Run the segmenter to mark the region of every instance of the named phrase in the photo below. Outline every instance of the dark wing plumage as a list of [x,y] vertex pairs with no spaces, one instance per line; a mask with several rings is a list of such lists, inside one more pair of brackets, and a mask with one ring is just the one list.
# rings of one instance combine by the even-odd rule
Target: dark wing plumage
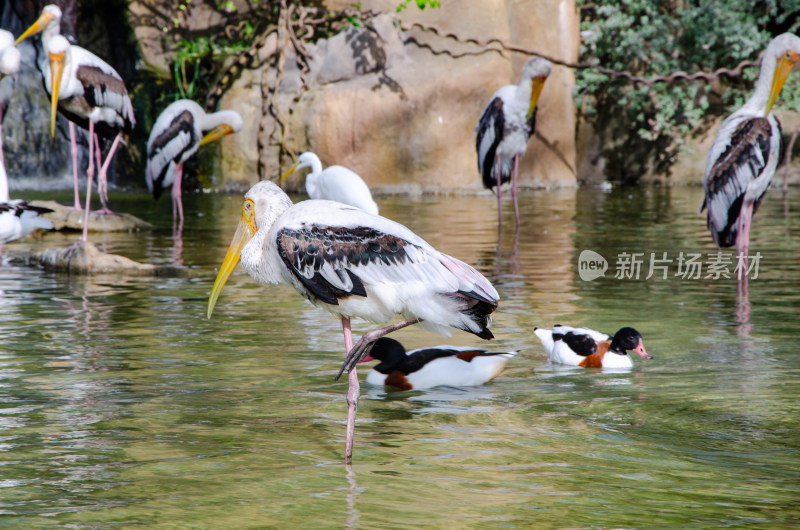
[[[707,178],[706,198],[701,209],[708,207],[708,227],[716,244],[722,247],[732,246],[736,239],[735,226],[737,222],[747,186],[763,172],[769,161],[772,131],[769,121],[765,118],[759,117],[743,121],[732,134],[729,145],[714,163]],[[757,197],[754,206],[754,210],[758,207],[761,197]]]
[[439,358],[455,356],[459,352],[455,350],[439,348],[428,348],[417,350],[404,358],[394,369],[398,370],[407,375],[420,370],[427,364],[432,361]]
[[564,334],[562,338],[563,342],[573,351],[577,354],[583,356],[588,356],[594,353],[597,349],[597,342],[589,335],[581,333],[567,332],[569,333]]
[[[80,64],[76,70],[76,77],[83,86],[84,90],[84,97],[91,107],[107,107],[112,109],[118,114],[122,121],[122,130],[127,133],[131,131],[135,122],[132,105],[125,85],[122,79],[106,71],[99,66]],[[112,136],[118,132],[117,128],[109,127],[102,122],[97,122],[96,127],[99,133],[108,136]],[[102,127],[107,127],[111,131],[104,131]]]
[[307,296],[316,298],[328,304],[338,305],[340,299],[353,295],[366,296],[363,283],[351,269],[354,265],[382,262],[388,264],[405,262],[408,258],[404,249],[411,244],[402,238],[367,227],[349,228],[330,226],[310,226],[302,229],[283,228],[277,232],[277,244],[279,255],[291,273],[308,291]]
[[152,186],[151,190],[155,199],[158,199],[166,187],[165,183],[167,172],[171,162],[178,164],[186,152],[191,150],[201,142],[194,125],[194,116],[188,109],[175,115],[169,126],[154,139],[148,146],[148,165],[147,169],[149,182]]
[[[505,123],[505,119],[503,111],[503,100],[499,97],[495,97],[484,110],[477,125],[476,149],[478,158],[478,168],[481,173],[484,185],[487,189],[491,189],[497,185],[496,176],[496,154],[498,146],[503,138]],[[504,175],[502,181],[506,181],[511,177]]]

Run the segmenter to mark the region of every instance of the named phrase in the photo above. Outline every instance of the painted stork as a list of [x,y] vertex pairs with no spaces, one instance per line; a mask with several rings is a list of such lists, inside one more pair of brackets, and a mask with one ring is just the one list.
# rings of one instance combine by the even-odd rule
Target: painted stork
[[[42,32],[42,42],[46,57],[41,63],[46,89],[51,97],[51,134],[54,135],[56,111],[60,111],[72,122],[89,131],[89,161],[86,206],[82,239],[88,240],[88,222],[92,180],[94,173],[94,148],[100,150],[99,135],[114,139],[105,160],[100,166],[98,174],[98,192],[102,204],[101,213],[109,213],[107,193],[107,170],[123,134],[130,132],[135,124],[133,108],[123,80],[113,68],[97,56],[78,46],[70,44],[60,33],[61,10],[55,4],[44,7],[40,17],[17,39],[17,43],[37,33]],[[73,165],[77,167],[77,152],[74,141],[74,129],[70,128],[73,145]]]
[[707,209],[707,225],[716,244],[721,247],[736,245],[737,254],[746,258],[749,250],[749,234],[752,218],[775,173],[779,160],[781,137],[780,125],[771,110],[793,66],[800,57],[800,38],[792,34],[785,33],[774,38],[767,47],[762,59],[759,76],[753,94],[743,106],[724,121],[708,153],[703,181],[705,198],[699,210]]
[[[355,366],[379,337],[403,327],[417,323],[428,329],[447,335],[455,328],[470,332],[484,339],[494,338],[487,326],[498,303],[498,294],[488,280],[470,266],[438,251],[404,226],[392,221],[337,202],[318,200],[309,200],[293,205],[289,197],[273,182],[261,181],[246,193],[240,222],[210,294],[207,312],[209,319],[224,284],[240,259],[247,273],[259,283],[290,285],[313,304],[341,318],[347,357],[339,373],[349,369],[348,412],[345,461],[350,464],[359,384]],[[400,314],[403,322],[368,332],[353,347],[350,323],[351,318],[357,317],[376,322],[387,321]]]
[[534,132],[537,106],[544,84],[551,71],[551,63],[544,58],[534,57],[527,62],[523,69],[521,81],[518,85],[507,85],[497,90],[481,115],[475,130],[478,167],[483,179],[484,186],[488,189],[496,188],[498,200],[498,222],[501,223],[501,185],[511,179],[511,191],[515,210],[516,226],[520,224],[517,196],[517,172],[520,157],[525,153],[529,139]]
[[567,326],[557,325],[551,330],[540,328],[534,328],[534,333],[540,340],[551,362],[561,364],[591,368],[630,368],[634,365],[631,358],[626,352],[632,350],[644,359],[650,359],[654,358],[645,349],[641,334],[631,327],[624,327],[617,331],[613,338],[606,334],[587,328],[575,328]]
[[190,100],[182,99],[169,104],[157,118],[151,130],[147,145],[147,157],[146,180],[148,188],[157,200],[166,188],[171,187],[173,210],[173,222],[178,218],[181,224],[184,218],[181,195],[181,185],[184,162],[194,155],[199,147],[241,130],[243,123],[241,116],[234,110],[226,110],[208,114],[196,103]]
[[337,165],[331,166],[323,170],[320,159],[315,153],[305,152],[300,155],[296,163],[282,176],[281,182],[297,170],[302,168],[311,167],[311,172],[307,175],[305,184],[307,193],[311,199],[320,200],[331,200],[356,207],[374,215],[378,215],[379,211],[377,206],[372,197],[369,187],[358,174],[344,167]]
[[52,229],[53,223],[39,215],[53,210],[30,205],[24,200],[10,200],[7,174],[5,169],[2,140],[2,125],[3,115],[13,92],[13,83],[20,66],[20,52],[15,48],[13,35],[8,31],[0,30],[0,251],[5,243],[24,237],[37,228]]
[[368,372],[366,382],[373,385],[394,387],[403,390],[415,390],[440,386],[478,386],[490,381],[500,374],[509,360],[515,356],[517,352],[489,352],[483,349],[447,345],[417,349],[407,352],[401,343],[389,337],[382,337],[375,342],[369,354],[362,362],[377,360],[382,361]]

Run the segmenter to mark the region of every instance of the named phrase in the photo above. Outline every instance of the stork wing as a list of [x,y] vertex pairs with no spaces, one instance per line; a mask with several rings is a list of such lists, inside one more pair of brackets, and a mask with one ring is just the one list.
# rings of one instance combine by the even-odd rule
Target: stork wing
[[504,126],[503,101],[500,97],[494,97],[484,110],[476,127],[476,148],[478,159],[478,168],[483,178],[485,187],[490,188],[496,186],[496,178],[492,178],[492,169],[495,164],[496,150],[502,138]]
[[[314,224],[299,228],[284,227],[277,231],[277,246],[281,258],[293,276],[316,297],[326,303],[337,305],[340,299],[351,295],[367,296],[365,286],[393,285],[397,286],[415,281],[423,283],[432,294],[450,294],[472,298],[496,307],[498,295],[489,282],[470,266],[437,251],[418,238],[413,237],[405,238],[400,235],[365,226],[347,227]],[[375,216],[368,216],[376,220],[389,221]]]
[[77,67],[75,71],[76,77],[83,87],[84,91],[84,96],[89,104],[95,107],[105,107],[113,110],[119,117],[127,133],[135,126],[135,119],[132,104],[123,80],[113,68],[104,61],[92,53],[77,46],[72,46],[72,53]]
[[[749,185],[761,177],[769,161],[772,138],[772,129],[767,118],[759,117],[743,120],[730,134],[730,141],[708,170],[705,181],[706,195],[704,206],[708,208],[708,225],[715,242],[722,246],[730,246],[734,241],[731,229],[737,220],[743,199]],[[763,192],[767,189],[769,181],[763,187]]]
[[162,132],[154,130],[156,136],[148,141],[148,156],[146,177],[149,189],[157,198],[170,182],[167,182],[167,171],[171,162],[180,163],[184,154],[198,144],[201,139],[196,137],[192,113],[187,110],[177,114]]

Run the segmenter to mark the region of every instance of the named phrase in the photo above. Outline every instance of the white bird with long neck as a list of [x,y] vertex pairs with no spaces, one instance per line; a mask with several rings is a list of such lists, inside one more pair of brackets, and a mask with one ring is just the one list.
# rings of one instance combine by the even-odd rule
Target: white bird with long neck
[[[359,384],[355,366],[379,337],[414,323],[448,336],[453,328],[464,330],[486,339],[494,338],[488,327],[491,314],[498,306],[498,294],[488,280],[472,267],[435,249],[404,226],[385,218],[369,214],[357,208],[332,201],[310,200],[293,205],[289,197],[273,182],[263,181],[253,186],[246,194],[238,227],[210,294],[207,313],[210,317],[222,288],[239,260],[250,276],[260,283],[290,285],[312,303],[341,318],[347,357],[339,373],[349,369],[348,420],[345,460],[350,463]],[[399,314],[405,321],[366,333],[353,346],[350,319],[356,317],[375,322],[385,322],[392,319]]]
[[[40,17],[17,39],[17,43],[37,33],[42,32],[42,42],[46,58],[40,65],[45,79],[45,86],[51,97],[51,134],[55,135],[55,123],[57,110],[63,113],[70,121],[89,131],[89,160],[86,207],[82,240],[88,240],[88,222],[92,180],[94,175],[94,148],[98,149],[98,191],[102,206],[100,213],[109,213],[107,191],[107,170],[124,133],[132,131],[135,122],[132,104],[121,76],[107,63],[92,53],[78,46],[70,44],[60,33],[61,10],[55,4],[44,7]],[[99,158],[100,145],[98,135],[114,139],[105,160],[100,165]],[[77,147],[74,137],[74,127],[70,126],[73,158],[73,168],[77,168]],[[77,187],[77,173],[75,169],[75,208],[80,209]]]
[[707,209],[707,224],[715,243],[722,248],[735,244],[739,255],[746,258],[749,251],[749,235],[752,218],[775,173],[779,160],[781,137],[780,125],[772,112],[772,108],[792,68],[800,57],[800,38],[790,33],[785,33],[774,38],[768,45],[762,58],[760,72],[753,94],[745,104],[724,121],[708,153],[703,181],[705,198],[699,210]]
[[0,252],[5,243],[22,238],[38,228],[45,229],[53,229],[53,223],[39,215],[53,210],[45,208],[35,207],[20,199],[11,201],[7,174],[5,167],[2,138],[2,123],[6,108],[13,93],[14,85],[14,76],[18,73],[20,65],[20,53],[14,46],[14,36],[6,30],[0,30]]
[[538,102],[545,82],[551,71],[551,63],[544,58],[534,57],[525,64],[519,85],[506,85],[497,90],[483,111],[475,128],[478,169],[482,176],[484,186],[488,189],[495,188],[498,199],[498,223],[501,224],[501,185],[511,179],[511,190],[515,212],[516,226],[520,225],[519,211],[517,199],[517,174],[520,157],[526,152],[528,142],[534,131]]
[[320,200],[331,200],[356,207],[374,215],[378,215],[379,211],[368,186],[359,175],[347,168],[338,165],[330,166],[323,170],[319,157],[314,152],[304,152],[298,158],[296,163],[282,176],[281,180],[285,179],[297,170],[304,168],[312,168],[305,181],[306,191],[311,199]]
[[244,121],[236,111],[226,110],[207,114],[202,107],[193,101],[181,98],[165,108],[156,120],[151,130],[147,145],[147,157],[146,180],[148,188],[156,200],[170,186],[173,206],[173,223],[177,219],[182,225],[184,217],[181,194],[181,185],[184,162],[194,155],[200,146],[220,139],[227,135],[241,131]]

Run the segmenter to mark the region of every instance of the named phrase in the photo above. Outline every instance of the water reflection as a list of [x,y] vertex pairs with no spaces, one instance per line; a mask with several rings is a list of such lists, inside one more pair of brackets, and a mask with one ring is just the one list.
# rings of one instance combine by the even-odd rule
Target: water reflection
[[[496,284],[502,300],[491,327],[497,338],[490,348],[521,350],[494,382],[478,388],[399,392],[363,385],[353,467],[342,469],[341,453],[346,415],[345,382],[332,383],[343,354],[338,320],[305,302],[291,288],[259,286],[240,270],[232,274],[214,321],[203,318],[207,296],[240,214],[241,196],[186,196],[186,224],[177,245],[169,208],[158,208],[149,196],[119,198],[113,209],[141,213],[158,227],[151,233],[98,234],[95,239],[110,251],[160,265],[181,261],[198,274],[187,278],[70,277],[6,263],[0,271],[0,512],[12,527],[40,527],[42,514],[61,526],[264,526],[374,527],[409,526],[684,526],[732,524],[780,527],[800,516],[797,504],[800,358],[796,355],[800,221],[790,193],[786,204],[770,192],[755,222],[752,248],[763,253],[762,271],[738,291],[736,280],[614,279],[613,274],[586,283],[577,275],[577,257],[583,249],[594,249],[611,262],[620,251],[715,252],[698,210],[703,189],[648,189],[599,193],[595,190],[525,191],[520,194],[521,228],[507,222],[498,234],[495,197],[381,197],[382,212],[409,227],[439,249],[476,266]],[[531,328],[556,323],[584,325],[607,331],[631,324],[643,333],[656,358],[622,373],[551,366]],[[447,340],[419,329],[405,329],[396,337],[410,348],[436,344],[476,345],[480,340],[459,331]],[[75,234],[47,234],[44,239],[10,243],[4,253],[72,242]],[[613,502],[636,489],[636,503]],[[356,331],[372,326],[355,322]]]

